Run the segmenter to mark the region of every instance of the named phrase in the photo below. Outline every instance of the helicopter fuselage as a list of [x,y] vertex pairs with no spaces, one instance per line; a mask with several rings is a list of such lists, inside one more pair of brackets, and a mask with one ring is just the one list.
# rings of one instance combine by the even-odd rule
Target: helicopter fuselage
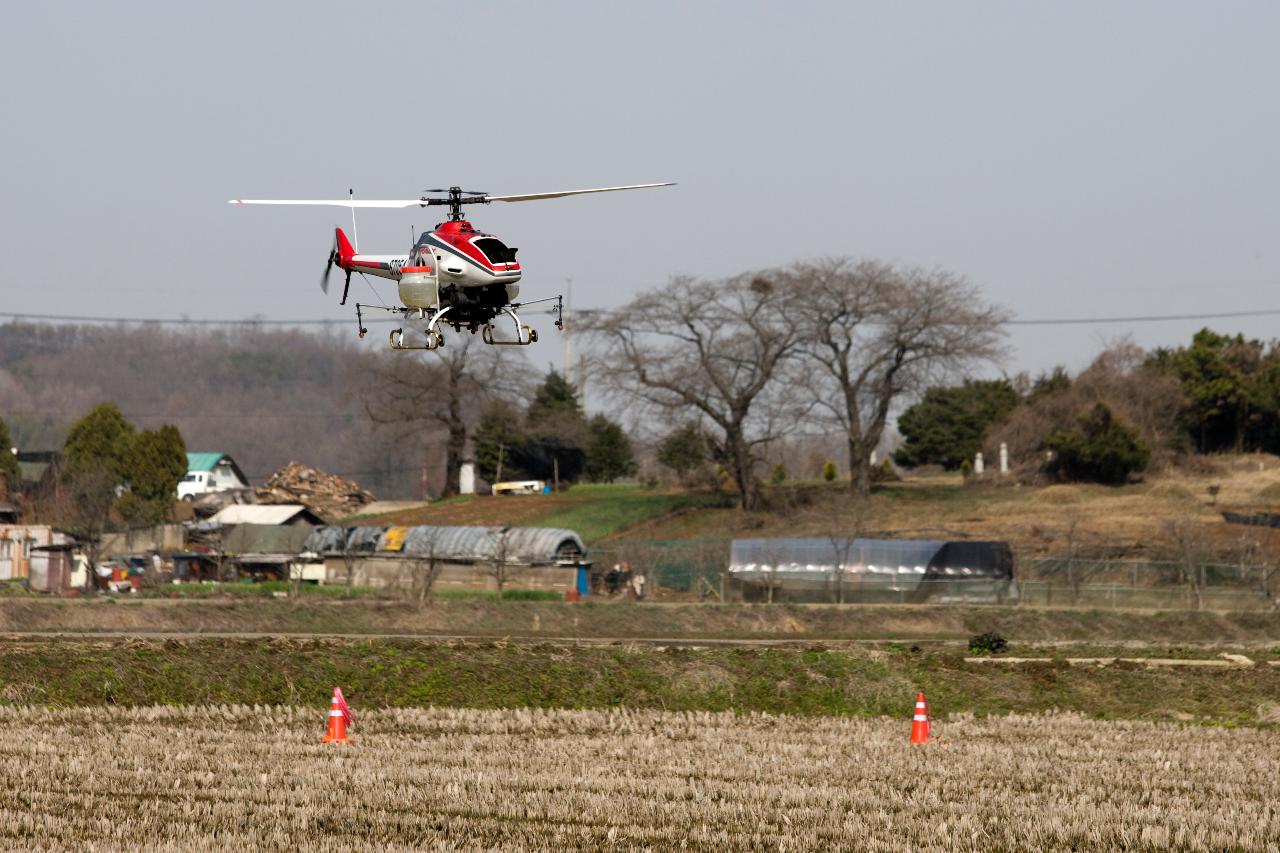
[[485,323],[503,307],[515,301],[520,289],[518,283],[523,272],[515,259],[516,249],[508,247],[494,235],[476,230],[466,221],[448,221],[420,235],[408,255],[370,255],[355,253],[341,230],[337,229],[339,249],[338,265],[344,269],[397,281],[399,298],[405,307],[413,309],[452,308],[451,317],[462,323]]

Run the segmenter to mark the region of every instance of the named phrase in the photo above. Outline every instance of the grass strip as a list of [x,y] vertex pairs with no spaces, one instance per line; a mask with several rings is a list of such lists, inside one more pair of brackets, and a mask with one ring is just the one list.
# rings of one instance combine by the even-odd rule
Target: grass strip
[[0,703],[62,706],[231,704],[324,706],[334,685],[341,685],[351,701],[364,707],[565,708],[618,708],[841,716],[899,716],[909,712],[916,690],[926,691],[935,715],[966,713],[981,715],[1068,710],[1099,718],[1172,720],[1229,725],[1280,725],[1280,670],[1265,666],[1236,670],[1171,671],[1121,663],[1103,668],[1074,667],[1062,661],[1013,667],[983,667],[965,663],[963,650],[902,648],[832,650],[823,648],[701,649],[636,646],[581,646],[379,640],[97,640],[6,640],[0,643]]

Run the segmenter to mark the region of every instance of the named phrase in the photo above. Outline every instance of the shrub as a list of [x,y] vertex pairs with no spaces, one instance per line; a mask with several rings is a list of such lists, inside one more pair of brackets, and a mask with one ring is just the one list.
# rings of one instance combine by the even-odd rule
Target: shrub
[[1004,637],[994,632],[987,632],[970,638],[968,645],[970,652],[976,655],[993,655],[1008,651],[1008,642]]
[[838,471],[835,463],[831,461],[827,461],[824,465],[822,471],[822,476],[825,482],[834,482],[838,475]]

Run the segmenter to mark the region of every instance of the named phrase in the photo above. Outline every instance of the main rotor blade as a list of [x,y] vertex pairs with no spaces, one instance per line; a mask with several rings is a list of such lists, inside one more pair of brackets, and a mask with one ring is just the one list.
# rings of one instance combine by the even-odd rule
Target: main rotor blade
[[664,183],[655,183],[564,191],[544,193],[497,196],[485,196],[485,202],[493,201],[514,202],[557,198],[567,196],[635,189],[668,186],[676,185],[673,181]]
[[336,206],[348,208],[403,208],[415,206],[426,206],[434,201],[427,199],[401,200],[376,200],[354,199],[320,200],[274,200],[252,199],[231,199],[228,203],[240,205],[254,204],[261,205],[305,205]]

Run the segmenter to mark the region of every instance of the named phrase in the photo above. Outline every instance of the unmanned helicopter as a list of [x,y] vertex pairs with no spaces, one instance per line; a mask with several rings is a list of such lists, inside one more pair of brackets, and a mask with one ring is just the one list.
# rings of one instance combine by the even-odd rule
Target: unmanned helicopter
[[[400,307],[356,303],[359,336],[364,338],[363,310],[381,310],[402,316],[405,325],[390,332],[390,347],[395,350],[434,350],[444,345],[442,326],[451,326],[455,332],[479,330],[486,344],[525,346],[537,341],[537,330],[521,322],[516,310],[531,304],[554,302],[555,327],[563,330],[563,298],[558,296],[521,303],[516,301],[523,270],[516,259],[517,249],[508,246],[495,235],[476,230],[463,216],[463,205],[540,200],[576,195],[675,185],[669,182],[517,195],[490,195],[457,187],[424,190],[420,198],[405,200],[357,200],[351,190],[347,199],[327,200],[286,200],[232,199],[230,204],[293,205],[316,205],[346,207],[352,210],[354,240],[349,240],[341,228],[335,228],[334,241],[320,286],[327,295],[330,274],[335,265],[346,273],[341,305],[347,302],[353,272],[397,281]],[[355,219],[356,208],[409,208],[447,205],[450,218],[417,237],[407,255],[360,254]],[[500,339],[494,336],[494,320],[506,315],[514,325],[515,339]],[[417,345],[406,342],[405,327],[422,332],[425,342]],[[429,197],[428,193],[448,193],[443,197]]]

